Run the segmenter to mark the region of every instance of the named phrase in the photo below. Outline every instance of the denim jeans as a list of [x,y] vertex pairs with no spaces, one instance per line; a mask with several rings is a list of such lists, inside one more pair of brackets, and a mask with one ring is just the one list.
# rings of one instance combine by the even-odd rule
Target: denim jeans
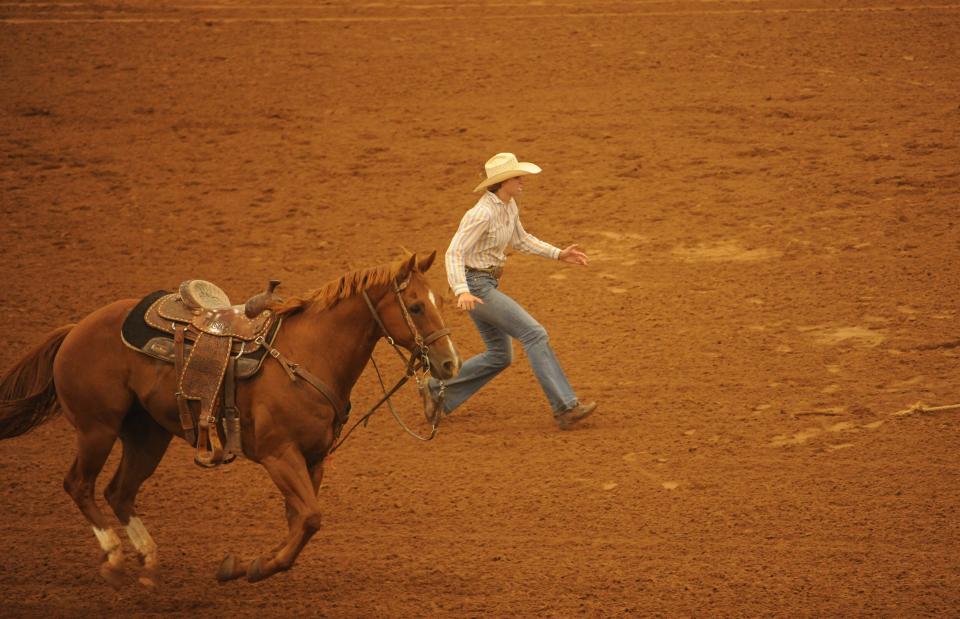
[[[510,365],[513,355],[511,337],[521,342],[535,374],[555,415],[576,406],[577,399],[549,343],[545,329],[513,299],[498,290],[498,281],[490,274],[467,271],[467,281],[471,294],[483,300],[469,313],[488,349],[464,362],[458,377],[445,383],[445,412],[451,412],[467,400],[482,387]],[[438,382],[431,378],[430,385],[433,392],[437,392]]]

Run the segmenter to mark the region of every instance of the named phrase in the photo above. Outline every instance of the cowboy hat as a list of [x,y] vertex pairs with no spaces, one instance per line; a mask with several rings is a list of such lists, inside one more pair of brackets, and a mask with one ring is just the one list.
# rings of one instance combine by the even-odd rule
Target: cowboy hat
[[489,186],[506,180],[515,177],[524,175],[537,174],[541,172],[541,168],[533,163],[525,162],[519,162],[513,153],[498,153],[489,159],[484,166],[487,178],[472,191],[476,192]]

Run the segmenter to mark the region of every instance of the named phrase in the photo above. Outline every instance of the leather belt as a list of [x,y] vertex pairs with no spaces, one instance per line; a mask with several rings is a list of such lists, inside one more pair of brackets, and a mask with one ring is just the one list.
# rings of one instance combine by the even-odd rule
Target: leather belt
[[467,266],[466,269],[467,272],[483,273],[488,274],[492,276],[497,279],[501,278],[503,271],[503,267],[496,267],[492,266],[490,267],[478,268]]

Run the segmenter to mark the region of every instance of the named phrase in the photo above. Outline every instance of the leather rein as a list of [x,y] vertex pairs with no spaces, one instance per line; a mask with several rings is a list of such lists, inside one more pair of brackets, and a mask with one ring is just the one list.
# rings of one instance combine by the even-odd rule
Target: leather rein
[[[425,337],[421,335],[402,299],[401,293],[409,285],[410,277],[401,283],[393,280],[393,291],[397,300],[405,323],[414,339],[416,349],[408,359],[387,329],[365,289],[362,295],[375,321],[380,328],[384,337],[406,364],[405,375],[388,391],[385,387],[375,360],[371,357],[384,394],[347,432],[344,436],[335,442],[327,452],[328,456],[343,444],[355,428],[361,424],[365,425],[369,419],[384,402],[388,402],[394,418],[407,433],[420,440],[431,440],[436,436],[442,414],[436,415],[429,436],[423,437],[410,430],[399,417],[389,401],[390,397],[413,377],[420,388],[421,380],[418,370],[425,376],[429,373],[431,365],[429,357],[429,346],[437,340],[450,334],[450,328],[442,328],[429,334]],[[285,357],[261,336],[254,340],[266,349],[269,355],[280,363],[292,381],[301,378],[323,395],[334,408],[337,419],[347,407],[334,392],[321,380],[309,371]],[[439,402],[442,407],[444,392],[444,383],[440,383]]]

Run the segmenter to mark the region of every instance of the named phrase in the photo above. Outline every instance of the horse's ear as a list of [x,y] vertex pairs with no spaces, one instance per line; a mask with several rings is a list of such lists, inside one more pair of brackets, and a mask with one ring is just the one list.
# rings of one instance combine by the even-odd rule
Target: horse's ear
[[402,282],[406,280],[415,269],[417,264],[417,257],[415,253],[410,255],[409,259],[405,260],[401,266],[397,275],[397,279]]
[[435,260],[437,252],[435,249],[429,256],[419,261],[418,266],[418,270],[422,273],[426,273],[430,267],[431,267]]

